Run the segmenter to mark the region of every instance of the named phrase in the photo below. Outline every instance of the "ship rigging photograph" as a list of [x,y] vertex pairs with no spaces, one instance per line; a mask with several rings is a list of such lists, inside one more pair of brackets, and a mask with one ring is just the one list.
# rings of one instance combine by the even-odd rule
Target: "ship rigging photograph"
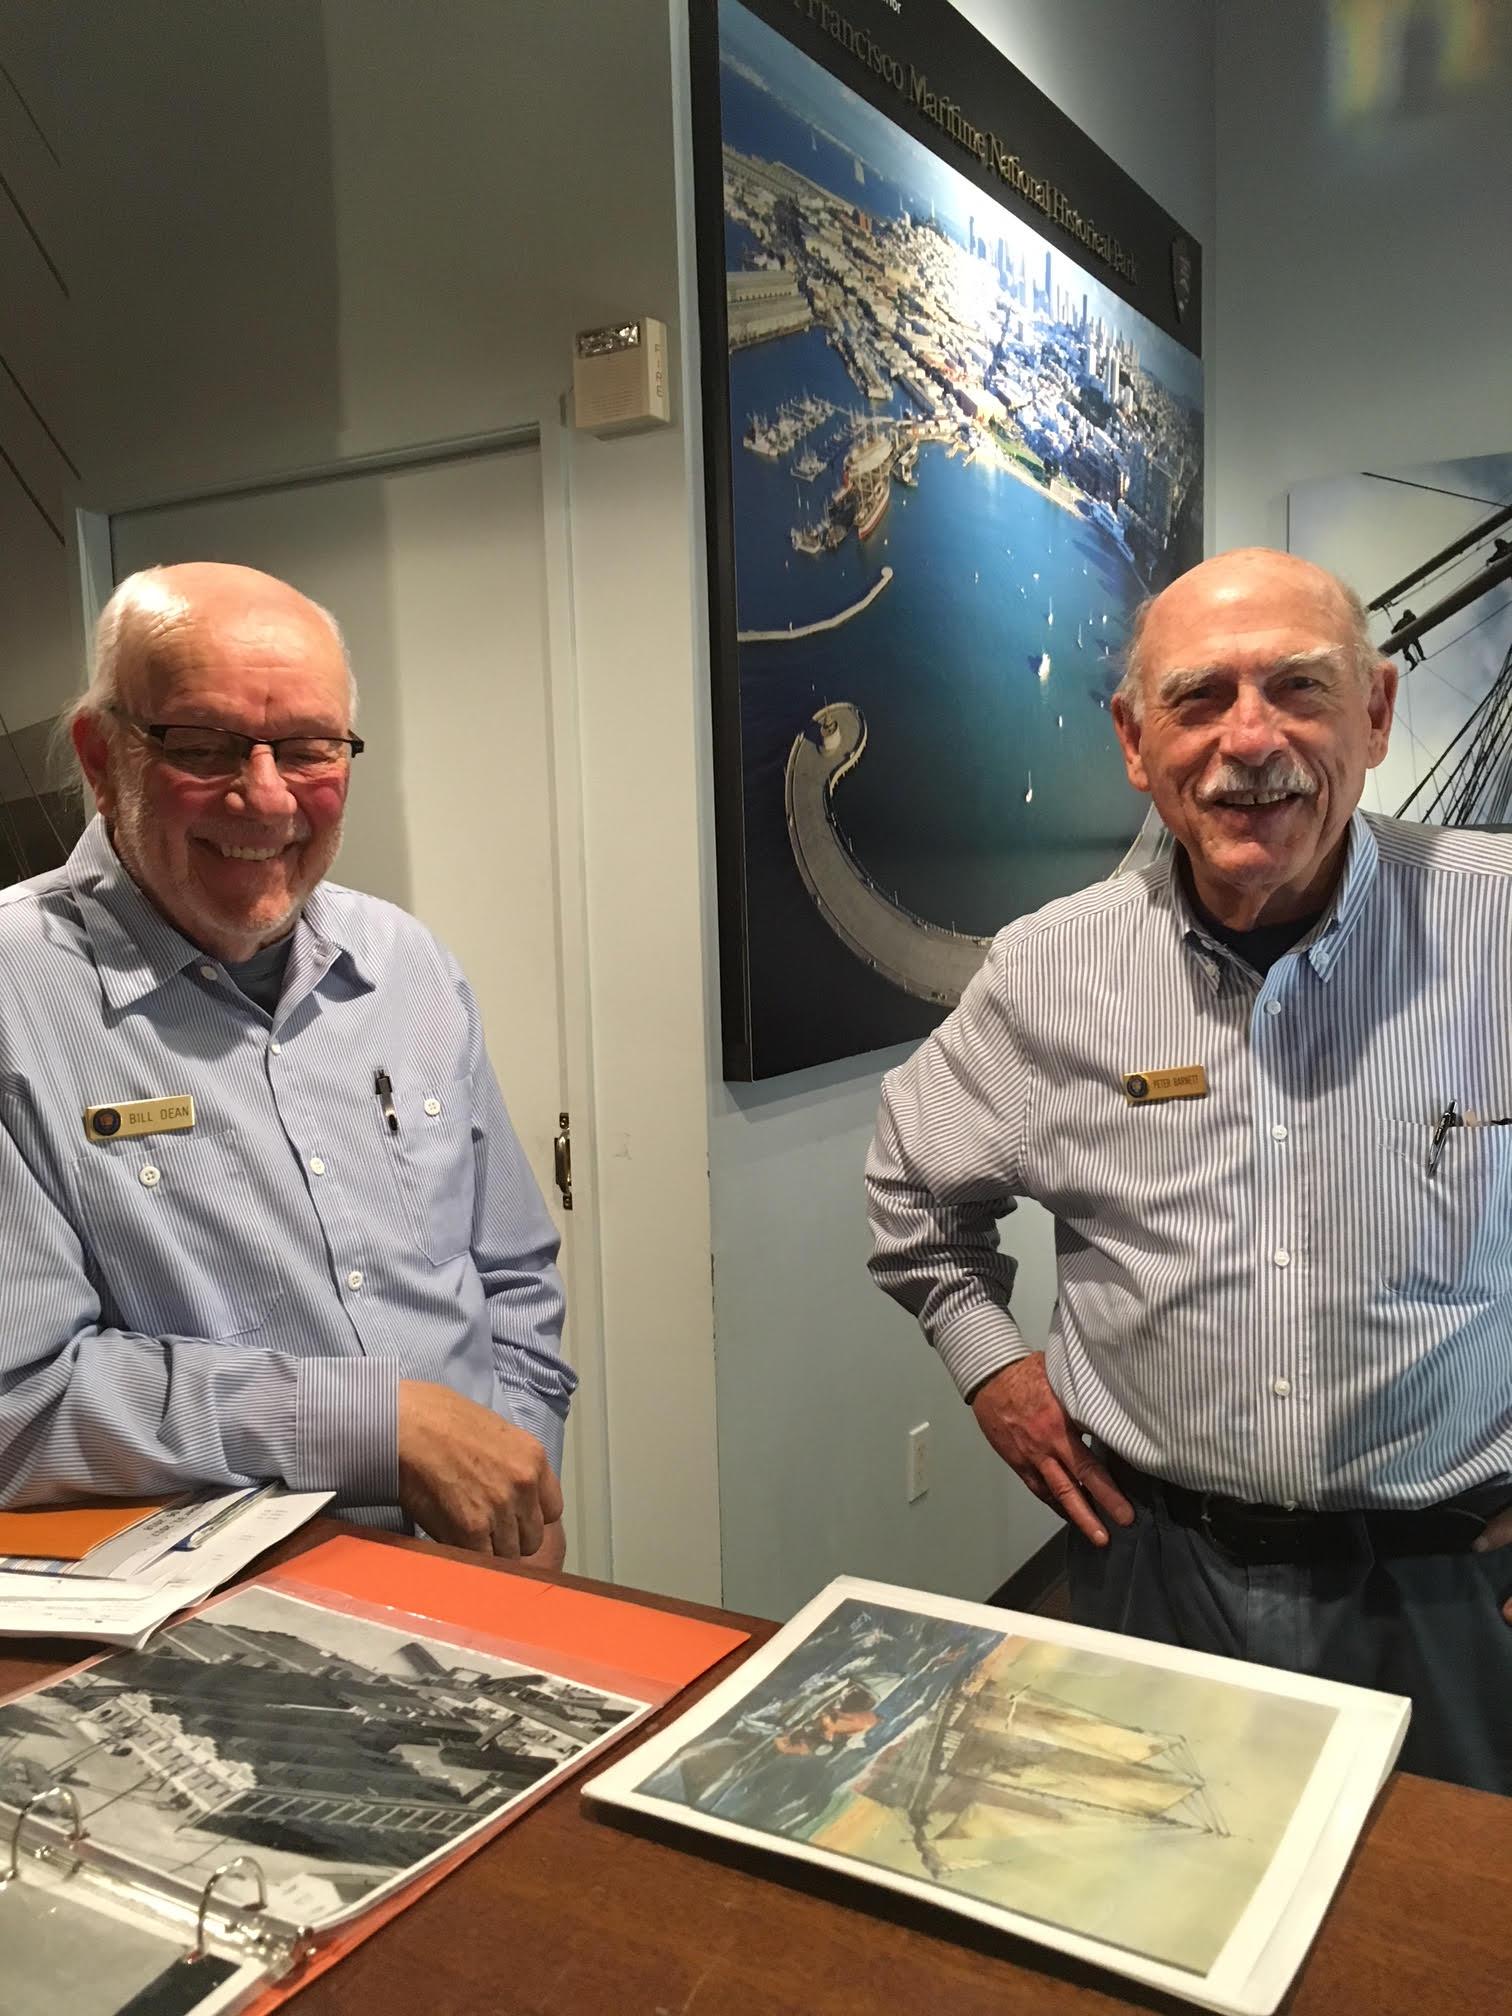
[[1400,682],[1392,740],[1385,761],[1367,777],[1364,809],[1424,823],[1491,829],[1512,828],[1512,451],[1395,469],[1373,469],[1297,486],[1289,495],[1288,520],[1290,548],[1358,583],[1370,607],[1374,642],[1397,665]]

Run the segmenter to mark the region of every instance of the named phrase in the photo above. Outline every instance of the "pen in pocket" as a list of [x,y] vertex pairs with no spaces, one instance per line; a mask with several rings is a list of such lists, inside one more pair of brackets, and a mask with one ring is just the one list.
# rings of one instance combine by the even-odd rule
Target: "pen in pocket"
[[1459,1111],[1457,1100],[1451,1098],[1434,1127],[1427,1163],[1427,1172],[1431,1177],[1437,1173],[1447,1137],[1452,1128],[1462,1126],[1464,1122]]

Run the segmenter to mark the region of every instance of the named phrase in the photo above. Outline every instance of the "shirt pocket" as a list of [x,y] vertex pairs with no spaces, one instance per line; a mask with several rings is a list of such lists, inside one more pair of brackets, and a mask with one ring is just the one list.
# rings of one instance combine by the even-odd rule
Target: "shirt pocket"
[[414,1073],[394,1073],[392,1097],[398,1128],[396,1132],[383,1123],[394,1178],[417,1245],[434,1264],[448,1261],[471,1248],[474,1198],[474,1165],[471,1134],[471,1082],[468,1076],[433,1082]]
[[1433,1149],[1434,1123],[1396,1122],[1384,1126],[1382,1211],[1379,1220],[1382,1268],[1388,1290],[1400,1296],[1432,1301],[1485,1302],[1512,1293],[1512,1126],[1463,1125],[1449,1128],[1433,1173],[1428,1168]]
[[105,1321],[152,1337],[227,1338],[260,1329],[284,1288],[272,1246],[256,1207],[234,1129],[91,1144],[76,1160],[81,1228],[95,1263]]

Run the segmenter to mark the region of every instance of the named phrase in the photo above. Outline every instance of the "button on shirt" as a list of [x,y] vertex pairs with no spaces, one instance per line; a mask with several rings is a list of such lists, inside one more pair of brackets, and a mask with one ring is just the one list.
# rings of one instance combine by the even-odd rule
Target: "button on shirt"
[[[1020,1195],[1038,1198],[1056,1218],[1059,1294],[1046,1354],[1052,1383],[1071,1415],[1133,1464],[1177,1482],[1250,1500],[1334,1507],[1420,1506],[1512,1471],[1512,1124],[1512,1066],[1512,841],[1355,815],[1336,899],[1311,936],[1261,976],[1198,927],[1170,859],[1056,902],[1001,932],[958,1009],[885,1084],[868,1174],[877,1281],[917,1316],[964,1394],[1029,1350],[1008,1307],[1015,1263],[998,1251],[997,1221]],[[1123,1074],[1204,1065],[1208,1096],[1130,1104]],[[1434,1125],[1451,1098],[1474,1123],[1449,1130],[1436,1170],[1428,1169]]]
[[[41,1502],[84,1491],[130,1493],[281,1477],[295,1488],[335,1488],[344,1506],[389,1519],[397,1499],[396,1403],[401,1378],[441,1382],[539,1436],[557,1468],[574,1375],[559,1355],[562,1302],[555,1230],[520,1149],[483,1047],[477,1007],[457,965],[418,922],[390,905],[326,882],[312,894],[295,931],[277,1014],[269,1017],[155,911],[124,873],[97,819],[63,868],[0,894],[0,1502]],[[195,1100],[193,1130],[96,1141],[83,1134],[86,1107],[181,1095]],[[373,1082],[377,1068],[390,1073],[398,1133],[388,1128]]]

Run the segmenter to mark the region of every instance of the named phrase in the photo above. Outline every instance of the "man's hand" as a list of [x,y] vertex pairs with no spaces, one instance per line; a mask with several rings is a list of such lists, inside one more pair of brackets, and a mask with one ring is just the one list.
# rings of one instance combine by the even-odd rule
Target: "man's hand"
[[1108,1534],[1090,1499],[1122,1526],[1133,1522],[1134,1512],[1103,1465],[1092,1456],[1048,1381],[1043,1353],[1035,1353],[1002,1369],[978,1389],[970,1404],[978,1423],[990,1443],[1030,1490],[1098,1546],[1107,1545]]
[[530,1567],[560,1572],[564,1566],[566,1554],[566,1540],[563,1523],[559,1520],[547,1524],[540,1548],[528,1558]]
[[[1486,1552],[1512,1545],[1512,1506],[1507,1506],[1496,1514],[1487,1524],[1483,1532],[1473,1544],[1475,1552]],[[1502,1604],[1502,1614],[1507,1624],[1512,1625],[1512,1598]]]
[[[548,1531],[554,1528],[559,1547],[563,1497],[539,1441],[486,1408],[437,1384],[403,1380],[399,1389],[398,1426],[399,1490],[402,1509],[431,1537],[451,1545],[510,1558],[537,1556]],[[553,1565],[544,1557],[538,1565]]]

